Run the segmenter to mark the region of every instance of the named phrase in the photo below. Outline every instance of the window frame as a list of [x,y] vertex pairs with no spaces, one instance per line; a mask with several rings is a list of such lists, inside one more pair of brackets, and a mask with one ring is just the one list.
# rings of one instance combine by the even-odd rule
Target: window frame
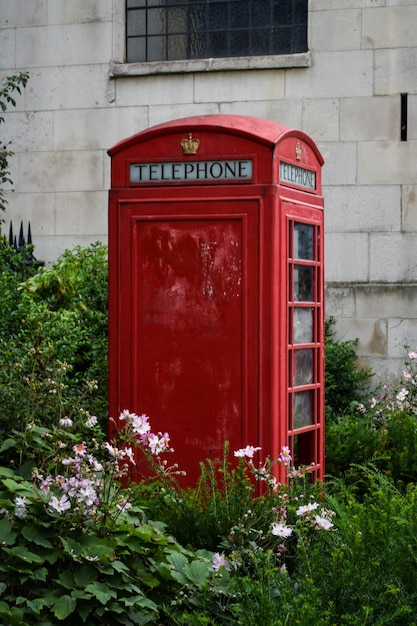
[[[139,62],[127,63],[126,58],[126,44],[125,40],[126,20],[125,2],[114,2],[113,20],[113,60],[110,64],[110,73],[111,77],[146,75],[207,72],[214,71],[246,71],[260,69],[281,69],[311,67],[311,54],[310,50],[301,53],[274,55],[234,57],[225,57],[201,59],[165,61]],[[308,9],[307,28],[307,41],[309,40],[310,20],[310,9]]]

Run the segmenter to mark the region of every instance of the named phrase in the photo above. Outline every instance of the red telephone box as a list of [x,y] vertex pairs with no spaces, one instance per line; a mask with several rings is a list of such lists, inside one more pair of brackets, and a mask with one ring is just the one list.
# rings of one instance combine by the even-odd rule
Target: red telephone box
[[[321,194],[321,167],[324,161],[313,141],[305,133],[268,121],[244,116],[210,115],[175,120],[149,129],[118,143],[108,152],[112,158],[109,209],[109,412],[115,419],[123,409],[148,414],[156,430],[169,431],[176,461],[187,473],[189,485],[195,485],[200,460],[222,458],[224,442],[229,441],[232,452],[249,444],[262,447],[261,457],[277,458],[283,446],[289,446],[296,465],[310,465],[313,478],[324,478],[323,201]],[[278,479],[285,480],[286,467],[279,466]]]

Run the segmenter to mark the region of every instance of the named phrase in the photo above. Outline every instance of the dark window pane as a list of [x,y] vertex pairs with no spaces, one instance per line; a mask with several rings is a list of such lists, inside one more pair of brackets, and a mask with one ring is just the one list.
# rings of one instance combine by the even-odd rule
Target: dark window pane
[[304,301],[309,302],[313,301],[313,274],[314,268],[310,266],[294,265],[294,283],[293,287],[294,291],[294,301]]
[[[126,36],[127,40],[127,62],[142,61],[218,57],[249,56],[282,54],[307,50],[307,0],[127,0],[126,6],[127,14]],[[177,40],[163,43],[167,35],[178,35]],[[151,37],[155,37],[155,41],[149,41]]]
[[294,223],[294,231],[293,256],[298,259],[313,260],[314,258],[313,240],[314,236],[314,228],[312,225],[301,223]]

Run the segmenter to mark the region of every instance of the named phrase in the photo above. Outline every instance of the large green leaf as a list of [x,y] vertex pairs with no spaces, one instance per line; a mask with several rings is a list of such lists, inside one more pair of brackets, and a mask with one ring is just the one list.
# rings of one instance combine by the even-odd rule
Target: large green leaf
[[185,566],[183,572],[191,582],[198,586],[200,586],[206,582],[208,578],[210,572],[207,564],[199,560],[195,560]]
[[83,565],[75,570],[73,573],[74,580],[76,584],[80,587],[85,587],[89,584],[95,581],[97,577],[97,570],[93,566],[87,565]]
[[10,449],[11,448],[16,446],[17,444],[16,440],[11,438],[6,438],[3,442],[0,448],[0,454]]
[[22,560],[27,563],[43,563],[44,559],[40,556],[30,551],[24,546],[17,546],[10,548],[4,548],[4,551],[12,557],[16,557]]
[[26,526],[21,530],[22,534],[27,540],[36,544],[37,545],[47,548],[53,548],[52,544],[47,537],[48,529],[41,530],[35,526]]
[[10,522],[6,518],[2,518],[0,521],[0,545],[12,545],[16,538],[16,533],[12,529]]
[[53,612],[56,618],[60,620],[66,619],[70,614],[74,612],[77,604],[76,600],[68,595],[63,595],[56,601],[53,608]]
[[95,582],[86,586],[85,590],[89,592],[98,599],[100,603],[104,605],[108,602],[113,598],[117,598],[117,594],[115,590],[110,588],[106,583],[99,582]]

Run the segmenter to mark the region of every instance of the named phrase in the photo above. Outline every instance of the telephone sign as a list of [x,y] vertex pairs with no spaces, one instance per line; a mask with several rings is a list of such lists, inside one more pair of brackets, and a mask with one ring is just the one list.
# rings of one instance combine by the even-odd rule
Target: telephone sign
[[[187,472],[186,484],[195,485],[201,460],[222,458],[224,442],[228,441],[232,451],[250,445],[262,447],[261,456],[278,457],[282,446],[289,446],[296,465],[308,465],[313,478],[324,478],[324,412],[323,199],[321,195],[321,168],[324,161],[310,136],[271,121],[242,116],[210,115],[176,120],[156,126],[118,143],[109,152],[112,159],[109,201],[109,403],[113,419],[124,409],[149,415],[156,429],[170,434],[176,463]],[[278,478],[284,481],[286,468],[278,465]]]

